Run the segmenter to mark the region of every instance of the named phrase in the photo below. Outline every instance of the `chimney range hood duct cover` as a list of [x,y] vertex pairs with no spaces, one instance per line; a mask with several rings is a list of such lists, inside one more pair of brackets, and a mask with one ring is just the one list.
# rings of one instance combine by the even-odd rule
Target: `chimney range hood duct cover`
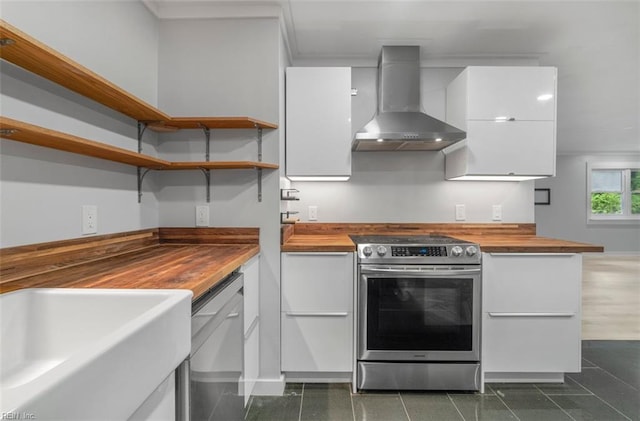
[[374,118],[356,133],[352,146],[353,151],[415,151],[419,150],[438,151],[465,138],[467,133],[420,111],[420,52],[418,46],[384,46],[381,52],[378,65],[378,112]]

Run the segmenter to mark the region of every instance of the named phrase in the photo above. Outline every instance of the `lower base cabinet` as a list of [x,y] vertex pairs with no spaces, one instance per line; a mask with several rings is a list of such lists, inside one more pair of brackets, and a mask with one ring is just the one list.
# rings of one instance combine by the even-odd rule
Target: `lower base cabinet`
[[353,320],[352,313],[344,313],[319,315],[309,314],[299,315],[282,313],[282,370],[297,372],[335,372],[352,371],[352,364]]
[[484,375],[494,381],[502,379],[517,381],[520,373],[523,379],[536,379],[535,374],[558,374],[559,380],[565,372],[579,372],[581,368],[581,284],[582,262],[579,254],[502,254],[484,253],[483,258],[483,309],[482,332],[482,364]]
[[312,379],[314,373],[344,373],[353,371],[353,357],[354,325],[353,312],[354,258],[353,253],[344,252],[326,253],[282,253],[282,283],[281,287],[282,299],[281,326],[281,367],[283,372],[308,373]]
[[581,348],[580,327],[580,318],[575,316],[542,316],[534,314],[528,315],[519,314],[495,317],[485,312],[483,323],[484,347],[483,367],[485,372],[534,373],[554,373],[577,372],[581,371],[580,362]]
[[248,404],[250,398],[259,375],[260,341],[259,295],[260,261],[260,255],[256,255],[240,268],[244,276],[244,312],[243,316],[244,332],[243,378],[241,385],[244,398],[244,406]]

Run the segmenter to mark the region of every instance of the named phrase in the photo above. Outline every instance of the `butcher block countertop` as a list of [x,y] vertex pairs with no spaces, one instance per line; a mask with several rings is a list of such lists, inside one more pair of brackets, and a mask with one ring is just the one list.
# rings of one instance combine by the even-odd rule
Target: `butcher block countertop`
[[294,235],[290,237],[286,243],[281,246],[281,252],[287,252],[352,252],[356,250],[356,246],[348,235],[344,234],[333,234],[315,235],[312,234],[308,235]]
[[355,245],[348,235],[424,235],[429,234],[450,236],[480,244],[482,252],[499,253],[567,253],[600,252],[605,251],[602,246],[537,236],[535,232],[535,224],[361,224],[347,223],[343,224],[335,223],[326,224],[316,223],[300,223],[293,225],[283,226],[281,252],[322,252],[355,251]]
[[[0,289],[2,293],[24,288],[41,287],[84,288],[180,289],[192,290],[194,300],[201,296],[258,253],[260,249],[257,242],[258,229],[236,229],[232,232],[227,229],[163,229],[94,237],[89,245],[86,239],[70,240],[40,245],[26,246],[0,250]],[[96,256],[99,250],[102,255]]]

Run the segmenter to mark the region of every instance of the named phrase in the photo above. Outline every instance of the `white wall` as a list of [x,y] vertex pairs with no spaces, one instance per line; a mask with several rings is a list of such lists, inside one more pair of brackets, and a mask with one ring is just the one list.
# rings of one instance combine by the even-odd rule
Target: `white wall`
[[[146,194],[141,205],[137,203],[137,188],[136,169],[129,166],[10,141],[3,139],[0,143],[0,247],[81,237],[81,205],[98,205],[98,235],[158,226],[157,203],[153,194]],[[155,104],[157,96],[157,52],[158,32],[156,20],[140,2],[2,1],[2,19],[148,102]],[[133,120],[8,63],[2,61],[0,77],[1,111],[3,116],[137,151],[137,126]],[[154,154],[154,136],[147,135],[145,153]],[[150,177],[145,182],[145,190],[154,190],[154,179]]]
[[[466,204],[467,222],[490,222],[492,205],[499,204],[503,206],[503,222],[534,222],[533,199],[533,182],[477,182],[444,180],[444,155],[440,152],[354,152],[352,156],[352,178],[347,182],[293,182],[292,186],[300,190],[301,201],[291,205],[291,210],[300,210],[301,219],[306,221],[308,205],[317,205],[319,221],[331,222],[455,222],[455,204]],[[434,117],[445,120],[446,86],[463,70],[454,68],[424,68],[421,75],[422,109]],[[352,87],[358,89],[358,95],[352,98],[352,130],[353,134],[372,118],[376,110],[376,68],[352,68]]]
[[640,252],[640,222],[632,222],[625,224],[587,224],[587,162],[595,163],[618,162],[640,162],[640,155],[634,154],[582,154],[578,155],[557,155],[557,173],[556,177],[536,181],[536,188],[551,188],[551,205],[535,205],[535,218],[539,235],[566,239],[600,245],[605,247],[605,252]]
[[2,19],[59,52],[104,77],[113,83],[153,105],[157,104],[157,84],[158,41],[157,20],[140,1],[101,0],[50,0],[44,1],[22,0],[3,0],[0,9]]
[[[159,107],[171,115],[180,116],[248,116],[279,124],[284,118],[280,113],[281,79],[279,23],[277,19],[193,19],[188,21],[182,20],[161,20],[160,27]],[[260,334],[261,342],[261,380],[278,382],[280,378],[280,285],[279,180],[278,171],[263,171],[262,202],[258,202],[257,173],[252,170],[212,171],[211,201],[210,206],[211,226],[259,227],[261,252]],[[204,176],[198,171],[161,173],[159,178],[160,226],[195,226],[195,205],[205,204]],[[211,130],[211,160],[257,160],[256,130]],[[202,130],[186,130],[161,136],[158,147],[161,157],[171,160],[204,160],[205,140]],[[263,144],[263,162],[279,163],[280,130],[265,130]]]

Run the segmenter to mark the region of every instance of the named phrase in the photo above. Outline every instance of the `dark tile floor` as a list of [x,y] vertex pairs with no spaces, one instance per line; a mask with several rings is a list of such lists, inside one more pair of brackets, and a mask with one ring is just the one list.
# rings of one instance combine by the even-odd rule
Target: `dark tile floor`
[[407,392],[367,393],[352,394],[348,384],[288,384],[283,397],[253,397],[245,419],[252,421],[302,421],[311,420],[334,421],[354,421],[358,420],[375,421],[419,421],[520,420],[524,421],[583,420],[597,421],[640,420],[640,341],[583,341],[583,368],[581,373],[567,374],[565,384],[489,384],[484,394],[465,393]]

